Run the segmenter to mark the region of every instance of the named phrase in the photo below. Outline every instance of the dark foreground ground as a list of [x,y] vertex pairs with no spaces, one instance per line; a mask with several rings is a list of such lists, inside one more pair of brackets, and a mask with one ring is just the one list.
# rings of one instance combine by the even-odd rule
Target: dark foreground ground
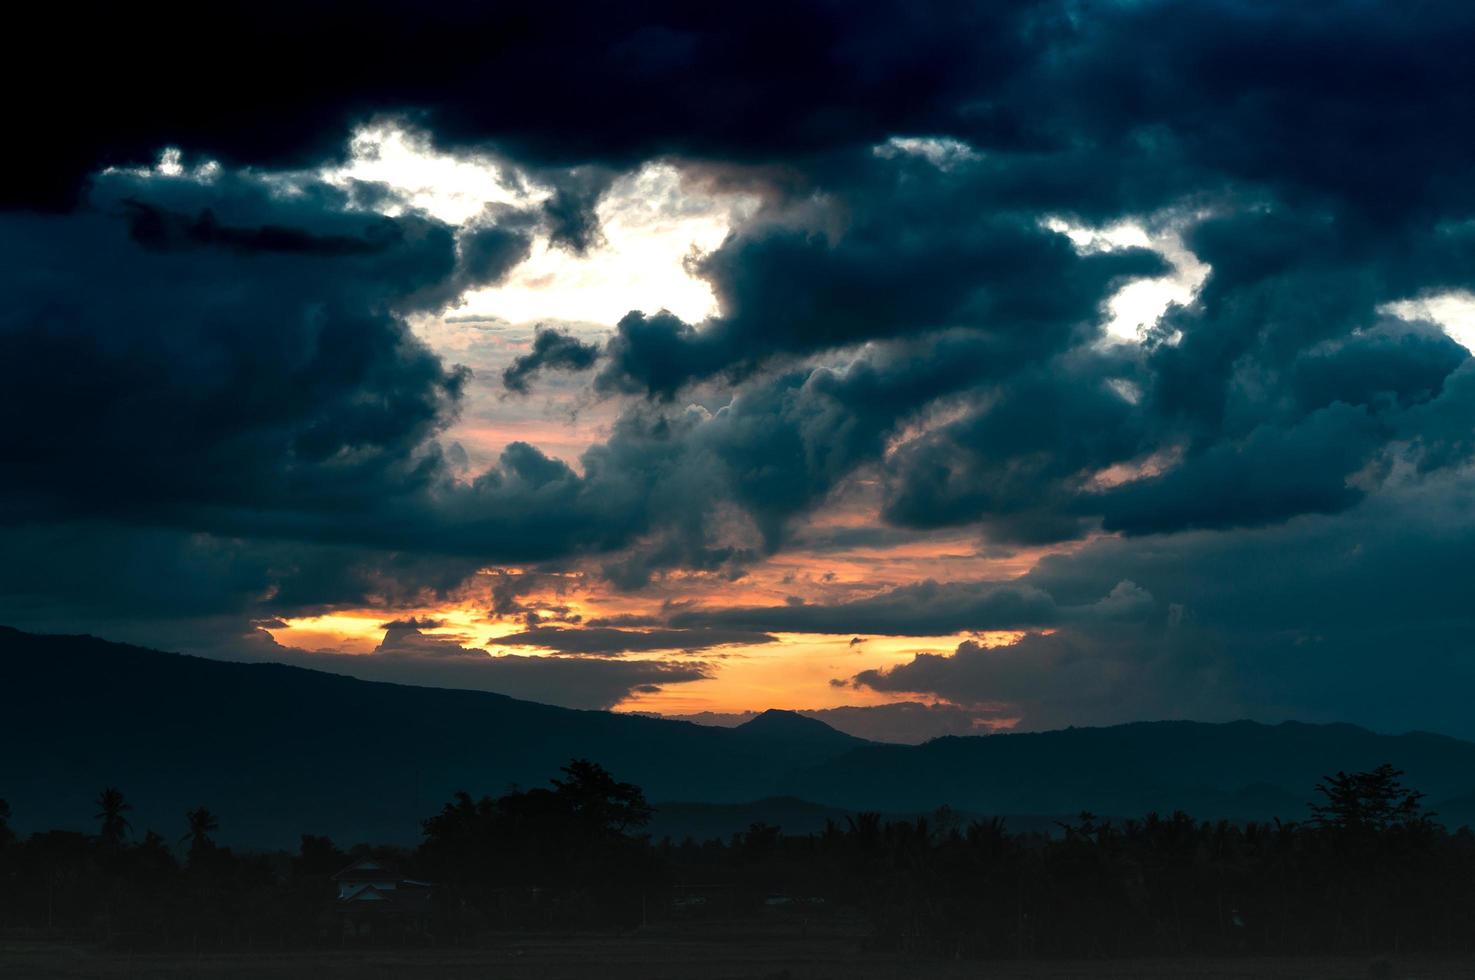
[[1184,978],[1314,980],[1363,980],[1372,976],[1397,980],[1475,978],[1475,960],[1414,957],[1390,958],[1387,969],[1365,957],[1272,958],[1106,961],[972,962],[929,961],[868,954],[851,944],[824,939],[645,937],[578,937],[512,937],[479,949],[376,950],[361,949],[213,954],[131,954],[42,942],[0,941],[0,977],[10,980],[61,978],[201,978],[294,978],[376,980],[432,978],[494,980],[842,980],[902,980],[929,978],[988,978],[992,980],[1111,980]]

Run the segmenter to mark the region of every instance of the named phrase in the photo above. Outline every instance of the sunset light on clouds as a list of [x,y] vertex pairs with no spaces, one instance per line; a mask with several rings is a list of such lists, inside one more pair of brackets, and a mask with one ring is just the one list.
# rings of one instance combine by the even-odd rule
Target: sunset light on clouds
[[[614,177],[597,210],[601,235],[582,255],[535,237],[529,256],[496,285],[466,293],[457,308],[411,321],[416,333],[434,352],[475,372],[459,418],[440,437],[465,451],[472,472],[494,461],[510,442],[528,442],[577,468],[583,451],[609,437],[615,406],[551,375],[532,398],[512,399],[497,381],[514,360],[529,353],[535,329],[555,327],[583,341],[601,344],[628,310],[667,310],[690,322],[721,313],[708,283],[690,271],[688,259],[710,253],[761,204],[752,193],[720,192],[670,165],[656,164]],[[795,546],[753,561],[740,577],[679,574],[630,594],[601,585],[597,563],[551,578],[526,569],[489,567],[467,581],[453,601],[389,610],[376,606],[278,620],[264,628],[279,644],[318,654],[372,656],[385,644],[388,612],[436,645],[448,644],[491,657],[596,656],[542,648],[535,642],[537,629],[578,631],[598,622],[657,622],[674,607],[712,609],[856,598],[913,581],[1019,577],[1044,553],[1032,550],[987,555],[974,535],[954,532],[902,535],[888,541],[861,542],[877,518],[873,476],[862,475],[836,493],[835,505],[794,528]],[[766,708],[815,709],[936,699],[924,693],[884,693],[847,682],[854,673],[906,663],[917,652],[947,652],[969,638],[997,647],[1020,639],[1018,630],[907,636],[775,633],[757,645],[740,639],[708,647],[702,637],[670,636],[670,646],[598,655],[659,662],[676,656],[700,668],[700,679],[630,691],[612,707],[676,715],[750,712]],[[489,159],[460,158],[435,151],[428,137],[387,125],[354,135],[347,164],[323,174],[330,182],[379,181],[391,188],[382,209],[392,216],[410,204],[457,225],[475,221],[486,207],[545,201],[549,195],[527,175]],[[1109,304],[1108,331],[1132,340],[1172,302],[1187,302],[1196,270],[1175,239],[1164,247],[1186,271],[1176,279],[1141,280]],[[1057,226],[1082,250],[1155,245],[1141,228],[1128,225],[1099,232]],[[487,614],[488,588],[524,577],[533,582],[509,612]],[[632,645],[645,646],[650,626],[621,627]],[[996,707],[978,707],[978,724],[1001,725]],[[904,434],[901,441],[921,435],[935,418]],[[847,530],[858,538],[846,547]]]
[[[1360,6],[1334,46],[1307,20],[1235,4],[993,5],[916,17],[804,8],[768,22],[613,9],[566,22],[466,10],[416,24],[413,56],[382,37],[247,99],[151,88],[119,104],[127,125],[76,124],[38,149],[3,223],[8,305],[0,324],[9,417],[0,532],[0,622],[39,632],[79,632],[223,659],[294,664],[400,683],[485,690],[564,706],[733,718],[772,707],[826,711],[857,732],[866,718],[929,718],[909,735],[1170,718],[1342,720],[1473,733],[1467,709],[1471,521],[1475,215],[1467,157],[1444,125],[1467,110],[1461,79],[1408,69],[1421,97],[1400,100],[1356,66],[1409,25]],[[345,25],[326,15],[301,29],[335,39]]]

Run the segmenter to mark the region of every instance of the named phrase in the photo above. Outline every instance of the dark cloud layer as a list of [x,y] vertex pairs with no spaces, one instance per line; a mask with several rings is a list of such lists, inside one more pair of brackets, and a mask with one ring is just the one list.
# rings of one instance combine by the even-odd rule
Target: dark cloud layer
[[[1471,690],[1456,591],[1471,580],[1450,549],[1467,539],[1475,379],[1468,352],[1433,325],[1392,318],[1389,303],[1475,287],[1474,77],[1466,52],[1475,12],[1455,4],[1060,3],[784,4],[713,10],[685,5],[261,5],[217,33],[174,5],[27,14],[4,70],[18,142],[0,214],[0,416],[0,611],[32,626],[83,618],[135,635],[140,623],[215,624],[231,642],[260,643],[241,623],[372,602],[391,608],[450,594],[478,568],[507,563],[539,566],[492,600],[561,650],[655,634],[540,627],[521,599],[544,570],[593,557],[616,587],[638,589],[673,569],[732,576],[793,542],[797,525],[860,480],[874,488],[886,536],[961,526],[991,547],[1084,542],[1015,582],[909,584],[844,604],[682,612],[652,630],[763,637],[770,630],[917,635],[1004,629],[1031,631],[1008,651],[972,645],[845,681],[881,690],[1021,704],[1030,723],[1240,710],[1393,720],[1376,691]],[[519,393],[543,370],[592,371],[591,394],[621,403],[608,435],[573,464],[516,441],[483,473],[466,473],[439,444],[473,379],[419,342],[408,320],[448,309],[465,290],[501,281],[542,240],[577,254],[600,246],[597,206],[618,176],[654,158],[675,165],[692,188],[742,189],[760,203],[715,250],[689,260],[721,308],[699,324],[658,309],[609,311],[617,330],[603,347],[546,329],[501,380]],[[339,155],[354,124],[388,117],[418,127],[439,147],[489,154],[550,192],[535,209],[492,208],[458,229],[406,206],[384,216],[385,187],[331,187],[302,174]],[[1048,218],[1095,227],[1131,218],[1180,242],[1209,271],[1192,301],[1172,308],[1136,343],[1109,343],[1101,327],[1118,286],[1171,271],[1153,249],[1079,247]],[[596,657],[495,658],[498,676],[595,677],[584,704],[662,680]],[[365,665],[415,677],[446,645],[404,622]],[[104,168],[151,161],[166,144],[213,171],[170,176]],[[1456,727],[1453,703],[1440,692],[1420,702]],[[667,680],[694,679],[693,667],[653,665]],[[1414,649],[1391,671],[1388,650]]]
[[[746,372],[774,355],[810,353],[871,340],[963,327],[985,329],[998,345],[991,360],[1017,360],[1049,353],[1067,343],[1071,329],[1094,320],[1111,283],[1163,272],[1162,262],[1151,253],[1131,251],[1081,257],[1064,237],[1040,226],[1037,214],[1011,212],[991,199],[989,181],[978,182],[969,166],[963,176],[920,162],[862,159],[856,171],[832,189],[844,228],[834,234],[759,221],[698,262],[694,270],[712,285],[723,313],[700,326],[683,323],[670,314],[630,314],[621,320],[598,383],[607,389],[645,391],[669,397],[687,383],[721,372]],[[979,210],[974,221],[958,221],[959,208]]]
[[1466,560],[1475,535],[1469,473],[1390,491],[1335,516],[1306,516],[1279,527],[1234,533],[1199,532],[1142,540],[1106,538],[1073,555],[1047,558],[1020,584],[1049,594],[1060,607],[1112,613],[1057,621],[1050,632],[1035,631],[1015,647],[986,649],[970,642],[947,654],[923,653],[901,667],[860,673],[853,682],[879,690],[926,693],[965,704],[980,700],[1014,703],[1028,727],[1151,717],[1356,719],[1388,729],[1424,728],[1475,737],[1466,706],[1475,672],[1469,641],[1472,621]]
[[485,651],[462,645],[455,637],[424,633],[414,626],[390,626],[381,645],[371,654],[312,653],[274,644],[261,644],[252,652],[252,659],[267,659],[374,680],[416,685],[493,691],[529,700],[576,708],[608,709],[637,692],[649,692],[664,684],[679,684],[709,677],[708,665],[689,659],[677,664],[655,660],[619,660],[589,657],[490,655]]
[[[828,2],[718,10],[664,2],[617,4],[443,4],[432,12],[406,2],[365,5],[318,3],[260,5],[206,40],[184,8],[172,4],[96,13],[85,24],[37,10],[16,25],[19,34],[42,40],[8,63],[6,84],[23,91],[64,63],[77,98],[64,118],[52,97],[19,100],[16,132],[35,152],[5,188],[10,202],[58,206],[74,200],[79,184],[103,165],[147,160],[166,142],[235,163],[293,166],[316,162],[338,151],[352,123],[381,112],[409,113],[450,145],[494,144],[521,158],[549,165],[626,164],[672,152],[726,159],[773,159],[849,143],[874,141],[917,124],[929,130],[961,115],[955,95],[1007,73],[1018,57],[1018,4],[977,9],[953,4],[858,9]],[[162,85],[140,65],[163,65],[189,85]],[[574,245],[582,241],[576,218],[563,234]],[[554,204],[561,213],[577,205],[566,198]],[[588,196],[587,188],[570,187],[568,197]]]
[[615,655],[624,653],[663,650],[681,650],[690,651],[729,645],[751,645],[775,642],[775,638],[763,632],[734,629],[710,628],[633,630],[596,626],[587,626],[582,628],[538,627],[522,632],[500,636],[493,641],[493,645],[530,647],[570,654]]
[[671,620],[678,625],[718,625],[790,632],[891,634],[896,635],[941,635],[972,630],[1012,630],[1053,625],[1061,614],[1052,597],[1036,588],[1011,582],[968,583],[939,583],[931,581],[892,589],[876,596],[836,605],[801,604],[754,608],[735,608],[679,613]]
[[353,210],[345,194],[317,184],[289,196],[259,181],[225,175],[212,182],[113,176],[101,180],[87,212],[10,218],[0,228],[6,310],[0,326],[0,358],[17,369],[0,394],[0,405],[8,418],[34,417],[37,425],[5,427],[0,448],[11,462],[2,494],[11,509],[44,517],[59,512],[177,515],[192,508],[208,508],[221,526],[233,523],[232,508],[282,511],[364,505],[423,486],[435,459],[426,442],[444,425],[464,383],[464,372],[446,366],[408,332],[402,315],[453,300],[457,266],[454,229],[416,214],[394,219]]

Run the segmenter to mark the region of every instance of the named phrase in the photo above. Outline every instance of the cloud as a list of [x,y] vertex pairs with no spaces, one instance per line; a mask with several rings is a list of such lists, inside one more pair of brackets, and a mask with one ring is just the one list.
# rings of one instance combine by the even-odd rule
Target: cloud
[[617,655],[622,653],[667,650],[681,650],[690,651],[728,645],[755,645],[776,642],[774,636],[755,631],[713,628],[631,630],[590,625],[578,628],[538,627],[523,632],[496,637],[490,646],[526,646],[572,654]]
[[445,621],[426,617],[411,617],[403,619],[398,619],[380,624],[380,628],[389,632],[432,629],[440,628],[445,625]]
[[541,327],[536,330],[532,349],[528,354],[518,357],[504,370],[502,377],[504,386],[510,391],[525,394],[528,390],[528,382],[532,376],[545,369],[572,371],[585,371],[593,366],[598,355],[598,346],[578,340],[568,333]]
[[1475,624],[1465,594],[1464,556],[1472,541],[1472,477],[1468,470],[1382,492],[1336,515],[1306,515],[1288,523],[1251,531],[1205,531],[1147,538],[1103,538],[1073,553],[1047,557],[1019,583],[1049,595],[1059,608],[1081,611],[1009,647],[986,648],[968,641],[949,654],[922,653],[894,668],[858,672],[850,681],[881,692],[927,694],[965,705],[981,701],[1011,703],[1027,728],[1163,717],[1328,721],[1351,718],[1384,730],[1434,729],[1464,737],[1475,735],[1463,703],[1469,689],[1468,636]]
[[[1163,261],[1151,251],[1133,249],[1081,255],[1064,237],[1042,226],[1036,213],[1015,211],[990,199],[994,189],[987,175],[957,174],[862,154],[826,191],[840,216],[806,216],[799,228],[786,212],[771,222],[760,217],[732,234],[720,248],[693,263],[692,270],[710,283],[723,312],[698,326],[664,313],[630,312],[619,323],[597,383],[606,390],[647,392],[670,399],[685,385],[721,373],[744,375],[774,356],[808,354],[874,340],[965,327],[985,331],[994,343],[996,359],[1048,354],[1069,344],[1072,331],[1092,321],[1115,284],[1163,272]],[[960,223],[957,210],[977,204],[978,219]]]
[[[472,281],[497,281],[549,216],[492,210],[459,232],[411,211],[391,219],[353,207],[355,193],[304,184],[295,196],[225,166],[213,180],[103,175],[78,215],[17,219],[12,250],[27,242],[8,353],[39,366],[36,378],[97,375],[29,434],[14,434],[23,507],[133,518],[130,508],[194,529],[533,562],[622,551],[605,565],[613,580],[635,587],[671,567],[731,572],[785,545],[790,525],[862,468],[882,465],[885,520],[907,529],[977,524],[993,540],[1050,544],[1104,527],[1133,533],[1262,523],[1353,505],[1392,440],[1419,440],[1459,355],[1423,326],[1382,345],[1402,355],[1377,364],[1346,340],[1375,309],[1461,274],[1471,237],[1455,226],[1436,236],[1415,226],[1330,223],[1360,201],[1336,194],[1310,201],[1299,183],[1220,169],[1178,99],[1133,103],[1168,127],[1151,155],[1067,106],[1052,106],[1035,127],[1008,112],[984,125],[946,99],[995,87],[1037,105],[1030,81],[1143,85],[1101,54],[1145,18],[1214,46],[1156,7],[1152,13],[1100,12],[1074,30],[1038,21],[1028,46],[1007,29],[990,42],[1014,56],[936,83],[951,156],[873,132],[881,117],[857,116],[824,140],[786,144],[787,168],[760,167],[715,132],[648,127],[696,180],[745,180],[766,190],[766,204],[714,251],[691,262],[719,296],[722,314],[697,326],[660,312],[631,312],[606,347],[598,386],[668,398],[702,380],[754,377],[701,414],[633,405],[577,469],[514,441],[494,466],[467,484],[433,439],[453,419],[468,379],[427,352],[404,327],[403,316],[444,306]],[[1211,208],[1184,240],[1213,270],[1196,303],[1173,312],[1151,344],[1101,347],[1100,309],[1116,285],[1163,272],[1163,260],[1149,250],[1080,248],[1041,219],[1054,210],[1085,220],[1181,208],[1184,195],[1216,188]],[[69,338],[34,319],[53,301],[47,285],[83,277],[111,320],[144,323],[125,363],[102,342],[103,308],[77,311]],[[618,152],[596,164],[552,153],[551,130],[521,143],[503,118],[504,150],[595,201]],[[594,359],[589,345],[547,330],[504,377],[517,390],[541,367],[580,368]],[[807,11],[794,27],[841,49],[880,27]],[[472,137],[471,106],[441,116],[425,102],[423,122],[448,146]],[[1171,456],[1168,470],[1103,491],[1095,474]],[[88,494],[77,460],[125,475],[123,494]],[[962,57],[953,33],[906,20],[903,35]],[[913,434],[906,427],[944,397],[957,401],[954,421]],[[1244,38],[1241,14],[1218,8],[1196,20]],[[696,24],[657,51],[702,50],[711,38]],[[1254,474],[1245,494],[1205,496],[1230,471]],[[169,415],[194,422],[167,445],[146,439]],[[116,431],[94,440],[78,418],[117,417]],[[72,256],[117,252],[108,270],[75,267]],[[755,525],[756,542],[721,525],[733,509]],[[135,376],[150,369],[153,400],[129,399]],[[763,109],[811,120],[812,103]],[[646,24],[626,38],[642,52],[655,36]],[[261,139],[261,160],[298,152]],[[24,391],[14,401],[45,405],[53,390]],[[1190,68],[1186,90],[1221,83]],[[828,351],[841,365],[789,364]],[[748,148],[781,149],[756,131]],[[226,282],[241,296],[221,312]],[[174,283],[199,283],[192,303]]]
[[[683,571],[731,581],[785,547],[904,542],[936,529],[963,528],[985,548],[1070,545],[1019,580],[896,585],[849,602],[679,611],[659,626],[616,622],[596,629],[921,634],[993,629],[1029,630],[1017,648],[965,647],[857,679],[877,689],[1018,702],[1028,722],[1231,709],[1405,719],[1379,696],[1394,688],[1456,728],[1466,619],[1446,583],[1466,580],[1451,548],[1466,542],[1475,365],[1436,325],[1391,318],[1412,299],[1470,290],[1475,228],[1468,106],[1475,94],[1464,48],[1475,13],[1456,4],[1405,10],[1344,0],[1314,9],[1216,2],[791,5],[778,32],[765,10],[709,12],[671,3],[510,8],[381,4],[352,15],[264,6],[206,45],[166,7],[95,12],[82,30],[44,9],[33,36],[71,38],[73,98],[62,113],[44,91],[15,105],[10,127],[25,146],[0,194],[0,360],[12,368],[0,396],[0,612],[19,623],[88,619],[132,635],[210,630],[199,644],[262,643],[248,623],[361,605],[410,610],[455,593],[478,569],[517,564],[526,575],[493,594],[496,615],[535,615],[522,600],[538,577],[580,562],[631,590]],[[541,240],[576,253],[600,247],[597,207],[614,179],[656,159],[695,186],[740,190],[755,202],[718,246],[687,261],[719,301],[716,315],[693,323],[658,308],[609,311],[618,326],[603,348],[545,329],[500,380],[520,392],[543,370],[592,371],[587,397],[609,399],[614,422],[576,461],[511,438],[480,472],[441,442],[477,380],[427,347],[410,324],[450,309],[468,289],[501,283]],[[550,193],[523,209],[493,208],[454,228],[373,185],[330,186],[307,175],[340,156],[351,128],[377,118],[422,128],[435,148],[478,154]],[[1118,225],[1180,244],[1208,273],[1134,343],[1103,331],[1117,290],[1167,272],[1164,252],[1106,245]],[[366,662],[412,675],[467,656],[411,626]],[[844,493],[879,501],[878,526],[830,531],[801,526]],[[16,92],[52,71],[24,51],[0,68]],[[642,683],[631,664],[580,695],[591,704]],[[497,658],[506,676],[559,676],[542,658]],[[134,173],[169,143],[180,151],[168,172]]]
[[0,351],[7,363],[27,366],[0,394],[8,417],[34,416],[36,426],[9,426],[0,435],[0,447],[15,463],[0,492],[14,513],[40,519],[85,516],[190,522],[197,529],[247,528],[260,519],[284,529],[313,513],[362,511],[424,488],[440,463],[432,438],[449,420],[466,379],[463,372],[446,366],[411,334],[402,317],[452,301],[459,271],[454,230],[416,213],[390,218],[355,210],[343,192],[310,183],[289,194],[256,177],[221,173],[212,179],[101,177],[87,210],[73,215],[16,217],[0,224],[8,311],[0,330]]
[[[232,34],[202,47],[174,10],[99,12],[76,42],[76,87],[86,94],[63,120],[48,99],[36,99],[17,109],[16,130],[34,150],[6,188],[6,202],[65,207],[86,177],[106,164],[146,161],[167,141],[233,164],[290,167],[327,158],[339,148],[351,124],[375,112],[412,115],[451,147],[495,145],[525,160],[551,166],[620,165],[668,154],[751,160],[881,139],[908,123],[930,129],[960,115],[955,94],[1005,73],[1017,62],[1019,8],[953,9],[944,18],[901,8],[860,12],[812,2],[789,7],[779,32],[764,11],[708,13],[674,3],[505,8],[451,3],[429,20],[411,3],[380,4],[349,16],[268,2],[240,20]],[[137,65],[168,60],[180,78],[209,78],[208,85],[158,87]],[[36,10],[28,30],[37,36],[76,35],[73,22]],[[19,57],[7,64],[6,82],[19,83],[44,66],[38,59]],[[290,18],[292,39],[282,40],[277,27]],[[265,66],[258,53],[270,45],[276,54]]]
[[1015,645],[988,648],[973,641],[964,641],[950,654],[918,653],[906,664],[858,672],[850,681],[856,686],[889,693],[930,694],[963,706],[993,705],[1003,716],[1017,716],[1023,729],[1049,729],[1074,724],[1111,724],[1130,720],[1189,717],[1214,721],[1232,720],[1244,709],[1232,684],[1224,683],[1223,653],[1206,637],[1167,627],[1147,629],[1134,625],[1028,634]]
[[807,632],[833,634],[856,633],[891,635],[944,635],[965,631],[1012,630],[1053,625],[1061,615],[1051,596],[1034,587],[1008,582],[926,582],[897,587],[871,597],[833,605],[807,604],[696,610],[675,614],[670,620],[675,626],[722,626],[790,632]]
[[[841,634],[852,631],[871,635],[934,636],[966,632],[1038,630],[1071,623],[1138,619],[1150,614],[1155,604],[1154,596],[1133,582],[1124,579],[1108,587],[1101,596],[1077,605],[1061,605],[1047,592],[1027,580],[938,582],[930,580],[891,588],[868,597],[832,604],[814,604],[797,601],[778,606],[754,607],[699,608],[674,614],[669,621],[678,626],[718,626],[804,633]],[[847,644],[852,647],[866,641],[856,636]]]
[[414,627],[388,628],[384,640],[373,654],[354,655],[304,651],[282,646],[259,647],[245,656],[251,659],[267,659],[372,680],[411,685],[489,691],[517,698],[575,708],[608,709],[637,692],[658,691],[662,686],[706,679],[711,675],[708,665],[691,659],[676,663],[649,660],[627,661],[588,657],[492,655],[464,645],[454,636],[427,634]]

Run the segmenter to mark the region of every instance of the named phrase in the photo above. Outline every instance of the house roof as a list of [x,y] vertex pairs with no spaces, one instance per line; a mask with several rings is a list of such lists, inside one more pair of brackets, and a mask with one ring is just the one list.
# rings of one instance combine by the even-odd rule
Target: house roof
[[427,908],[432,894],[428,887],[421,887],[394,889],[381,889],[372,884],[363,884],[340,896],[335,903],[340,907],[372,906],[395,912],[418,912]]
[[393,892],[379,889],[372,884],[364,884],[339,897],[339,901],[344,903],[353,902],[392,902],[395,898]]
[[398,873],[372,860],[361,860],[350,865],[333,875],[331,880],[338,881],[394,881],[398,879]]

